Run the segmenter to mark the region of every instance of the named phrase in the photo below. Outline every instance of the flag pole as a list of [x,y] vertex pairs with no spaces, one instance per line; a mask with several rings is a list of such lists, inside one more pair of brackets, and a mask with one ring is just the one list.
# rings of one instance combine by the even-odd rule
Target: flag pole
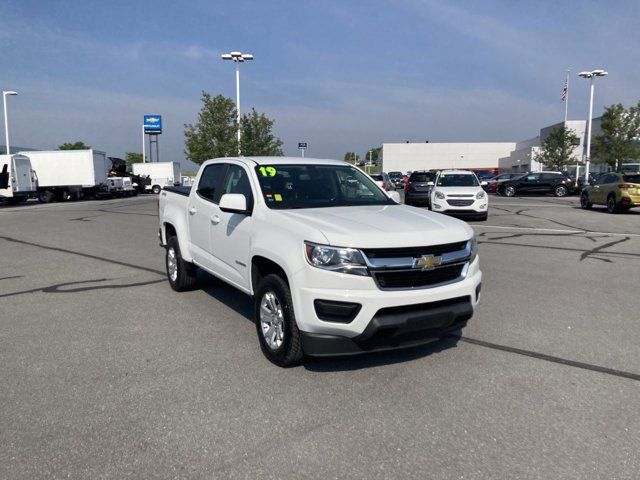
[[566,88],[565,105],[565,109],[564,120],[565,126],[568,119],[568,112],[569,92],[569,78],[570,72],[571,71],[567,70],[566,81]]

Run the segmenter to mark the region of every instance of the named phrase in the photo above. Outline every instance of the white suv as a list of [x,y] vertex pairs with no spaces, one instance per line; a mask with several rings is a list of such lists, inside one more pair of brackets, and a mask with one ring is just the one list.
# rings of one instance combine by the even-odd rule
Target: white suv
[[473,171],[457,170],[443,170],[438,173],[431,194],[431,200],[430,204],[433,211],[452,215],[470,217],[477,220],[487,220],[488,216],[488,196],[482,187],[487,182],[480,182]]

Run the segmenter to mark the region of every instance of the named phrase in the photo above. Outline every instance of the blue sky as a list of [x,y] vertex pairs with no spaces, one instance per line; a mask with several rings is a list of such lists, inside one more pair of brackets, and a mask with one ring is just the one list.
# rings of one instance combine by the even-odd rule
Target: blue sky
[[275,132],[283,141],[286,154],[297,155],[297,141],[309,142],[308,156],[341,158],[344,152],[397,141],[515,141],[535,136],[540,128],[563,119],[563,105],[559,98],[566,69],[571,69],[570,119],[586,118],[588,82],[575,76],[579,70],[604,67],[611,74],[596,83],[595,114],[611,103],[635,104],[640,98],[639,30],[640,2],[474,1],[438,2],[429,0],[361,1],[159,1],[0,1],[1,88],[17,90],[21,95],[10,98],[11,144],[54,149],[59,143],[80,139],[115,156],[141,149],[139,130],[143,113],[163,114],[164,132],[160,140],[161,160],[184,160],[183,123],[195,122],[202,90],[235,98],[234,65],[220,60],[220,54],[234,49],[253,53],[256,61],[241,66],[242,110],[253,107],[276,120]]

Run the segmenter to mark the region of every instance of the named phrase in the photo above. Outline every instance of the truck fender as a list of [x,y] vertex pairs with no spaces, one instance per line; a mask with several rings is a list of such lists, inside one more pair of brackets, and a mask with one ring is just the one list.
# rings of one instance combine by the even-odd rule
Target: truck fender
[[167,225],[171,225],[176,233],[180,247],[180,253],[183,259],[188,262],[192,262],[193,260],[191,253],[188,232],[188,227],[185,217],[184,219],[185,212],[172,205],[166,205],[163,217],[163,223],[161,228],[162,238],[162,244],[166,246],[167,238]]

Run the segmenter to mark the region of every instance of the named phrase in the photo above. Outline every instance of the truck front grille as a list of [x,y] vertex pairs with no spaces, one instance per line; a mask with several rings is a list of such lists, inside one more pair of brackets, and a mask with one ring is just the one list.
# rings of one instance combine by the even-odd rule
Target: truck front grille
[[453,265],[448,265],[426,271],[418,270],[378,271],[372,272],[375,281],[381,289],[405,289],[430,287],[454,281],[462,275],[464,264],[455,264]]
[[445,253],[457,252],[464,249],[467,243],[466,241],[439,245],[414,247],[394,248],[368,249],[364,249],[362,250],[368,259],[384,258],[392,258],[409,257],[418,258],[424,255],[441,255]]

